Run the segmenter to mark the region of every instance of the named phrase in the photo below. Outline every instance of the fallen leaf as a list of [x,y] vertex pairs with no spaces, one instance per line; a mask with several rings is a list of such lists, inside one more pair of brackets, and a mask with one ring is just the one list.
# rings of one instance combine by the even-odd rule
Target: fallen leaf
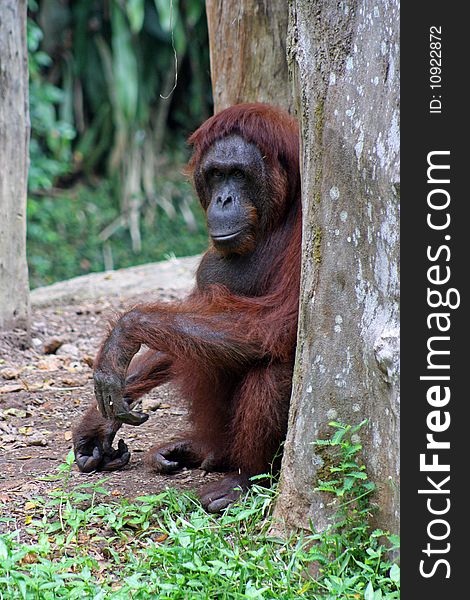
[[9,385],[1,386],[0,389],[0,394],[5,393],[12,393],[20,391],[22,391],[25,389],[23,384],[7,384]]
[[84,355],[81,359],[82,363],[83,362],[91,368],[93,368],[94,363],[94,359],[92,356],[88,355]]
[[38,558],[36,554],[31,552],[32,553],[28,553],[24,556],[22,558],[20,561],[21,564],[34,564],[38,562]]
[[37,369],[47,371],[56,371],[62,366],[62,361],[55,355],[46,357],[42,360],[37,362],[36,367]]
[[42,437],[36,436],[30,436],[26,441],[26,445],[29,446],[47,446],[48,443],[47,440]]
[[31,426],[27,426],[23,427],[19,427],[18,430],[20,434],[27,435],[32,435],[34,428]]
[[64,438],[66,441],[70,441],[72,438],[72,432],[70,431],[66,431],[64,434]]
[[38,503],[33,501],[27,501],[24,506],[24,510],[29,511],[37,507],[38,505]]
[[20,418],[24,418],[28,415],[26,411],[22,409],[12,408],[8,408],[3,411],[3,415],[7,415],[14,416]]
[[80,381],[68,378],[63,378],[65,379],[61,379],[61,383],[67,386],[76,387],[81,385]]
[[161,401],[158,399],[150,397],[149,397],[142,399],[142,410],[145,412],[150,411],[154,411],[161,407]]
[[58,338],[53,338],[49,340],[45,342],[44,341],[43,350],[44,354],[49,354],[47,355],[53,354],[62,346],[63,342],[63,341]]
[[1,370],[0,371],[0,375],[3,379],[8,380],[17,379],[21,373],[22,369],[10,368],[5,368]]

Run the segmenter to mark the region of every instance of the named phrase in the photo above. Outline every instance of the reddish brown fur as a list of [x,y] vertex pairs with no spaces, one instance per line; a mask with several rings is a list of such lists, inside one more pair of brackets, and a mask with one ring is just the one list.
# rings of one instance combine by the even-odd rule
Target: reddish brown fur
[[[280,215],[284,214],[290,203],[298,204],[294,222],[280,232],[266,252],[265,265],[269,291],[265,296],[251,298],[235,296],[224,288],[213,285],[208,293],[194,292],[190,299],[172,307],[154,305],[146,307],[145,312],[161,311],[192,316],[199,323],[216,330],[229,331],[233,347],[224,351],[219,343],[209,346],[206,342],[199,345],[172,334],[167,341],[168,349],[174,357],[173,369],[185,395],[191,399],[191,413],[198,441],[204,446],[217,447],[218,453],[236,468],[242,467],[252,473],[267,468],[285,434],[292,368],[297,326],[301,236],[301,227],[298,131],[296,122],[286,114],[269,106],[251,105],[237,105],[209,119],[188,139],[195,147],[190,167],[194,172],[204,154],[215,140],[236,132],[260,148],[269,165],[274,198]],[[154,339],[154,333],[144,326],[135,337],[154,347],[167,349],[164,339]],[[253,368],[236,384],[234,380],[254,362],[265,357],[276,367]],[[236,353],[237,339],[247,348]],[[224,321],[216,322],[214,316],[225,315]],[[226,372],[234,369],[236,377]]]
[[[263,266],[259,286],[263,293],[255,296],[236,295],[223,285],[209,285],[203,289],[196,288],[187,300],[170,305],[157,303],[137,307],[122,317],[114,330],[121,333],[118,350],[107,340],[97,361],[105,354],[117,372],[142,343],[155,350],[132,362],[125,390],[126,397],[133,400],[164,380],[175,379],[190,402],[195,447],[201,456],[214,455],[216,464],[251,475],[267,470],[285,435],[297,330],[301,241],[301,218],[298,127],[294,119],[282,111],[263,104],[246,104],[232,107],[207,120],[188,140],[195,148],[188,170],[197,178],[198,167],[202,158],[214,141],[236,133],[260,149],[269,175],[270,201],[264,224],[264,236],[259,261]],[[204,190],[195,183],[204,206]],[[251,215],[254,220],[264,215]]]

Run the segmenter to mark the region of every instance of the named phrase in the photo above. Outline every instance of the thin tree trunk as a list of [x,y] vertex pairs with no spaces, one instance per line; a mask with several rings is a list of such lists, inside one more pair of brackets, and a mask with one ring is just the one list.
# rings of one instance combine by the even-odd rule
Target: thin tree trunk
[[286,0],[242,0],[238,2],[229,2],[222,0],[206,0],[206,6],[209,34],[211,73],[215,113],[239,102],[266,102],[291,110],[292,106],[291,88],[288,82],[288,71],[286,57],[286,40],[288,16],[288,5]]
[[294,76],[302,139],[303,245],[303,265],[298,345],[288,434],[285,446],[279,497],[275,517],[289,527],[307,527],[310,519],[319,530],[325,528],[331,515],[330,498],[314,490],[323,459],[312,442],[330,435],[329,421],[338,420],[354,425],[366,417],[370,422],[359,433],[369,474],[379,488],[373,499],[378,506],[377,523],[397,533],[399,518],[399,332],[398,311],[399,291],[398,268],[399,238],[399,81],[398,76],[399,0],[388,0],[378,3],[367,0],[354,0],[338,3],[331,0],[291,0],[289,55]]
[[28,77],[26,33],[26,0],[2,0],[0,19],[0,329],[29,328],[29,289],[26,256],[26,209],[29,133]]

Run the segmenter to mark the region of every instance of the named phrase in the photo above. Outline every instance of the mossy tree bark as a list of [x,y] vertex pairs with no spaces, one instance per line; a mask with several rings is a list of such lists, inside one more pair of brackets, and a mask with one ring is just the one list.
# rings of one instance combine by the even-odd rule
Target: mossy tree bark
[[206,6],[209,34],[211,73],[215,113],[231,105],[242,102],[267,102],[290,110],[292,106],[291,87],[288,82],[288,70],[286,56],[286,42],[288,15],[288,5],[286,0],[241,0],[237,2],[228,2],[221,0],[206,0]]
[[26,205],[29,137],[28,80],[26,32],[26,0],[3,0],[0,17],[0,212],[0,330],[29,327],[29,289],[26,256]]
[[326,528],[332,509],[327,506],[331,498],[314,490],[323,461],[312,441],[330,436],[329,420],[355,424],[366,417],[370,423],[359,433],[364,449],[364,457],[371,479],[379,486],[373,500],[378,506],[377,523],[397,533],[399,514],[399,389],[398,338],[399,162],[399,1],[388,0],[378,3],[367,0],[349,0],[340,3],[329,0],[291,0],[288,54],[298,96],[296,100],[302,135],[303,264],[298,345],[288,434],[285,446],[279,497],[275,517],[289,527],[307,527],[310,519],[318,529]]

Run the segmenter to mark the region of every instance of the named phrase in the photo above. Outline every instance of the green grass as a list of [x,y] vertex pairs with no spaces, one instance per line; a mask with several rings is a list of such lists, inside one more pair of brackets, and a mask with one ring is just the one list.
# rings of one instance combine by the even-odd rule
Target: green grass
[[[155,496],[143,496],[132,501],[111,502],[103,480],[90,487],[89,482],[71,487],[69,482],[73,459],[72,452],[57,476],[57,487],[48,498],[38,498],[26,505],[29,514],[22,528],[0,536],[0,598],[4,600],[82,598],[105,599],[150,598],[173,599],[303,598],[386,600],[399,598],[399,567],[390,560],[386,550],[397,546],[396,537],[368,529],[368,490],[363,489],[365,478],[354,478],[353,486],[340,484],[333,493],[344,500],[328,532],[298,534],[286,539],[273,538],[269,532],[276,487],[266,489],[255,485],[243,500],[220,516],[208,515],[192,495],[170,490]],[[343,471],[364,473],[350,455],[347,462],[356,466],[345,467],[343,439],[336,446],[342,454]]]

